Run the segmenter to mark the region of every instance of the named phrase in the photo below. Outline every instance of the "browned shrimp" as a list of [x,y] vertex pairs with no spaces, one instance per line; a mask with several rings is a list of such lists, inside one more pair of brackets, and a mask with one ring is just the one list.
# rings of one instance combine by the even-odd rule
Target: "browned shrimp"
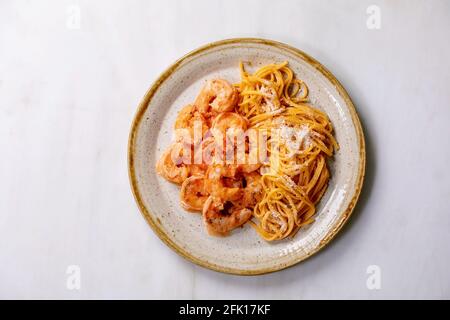
[[189,176],[197,176],[201,175],[201,176],[205,175],[208,166],[203,164],[189,164],[191,165],[187,165]]
[[205,189],[204,182],[204,176],[191,176],[184,181],[181,187],[180,198],[182,206],[187,210],[193,211],[197,211],[201,212],[204,204],[209,196]]
[[235,165],[227,165],[223,166],[219,165],[210,166],[207,171],[205,177],[205,188],[208,193],[218,198],[229,200],[236,200],[242,197],[242,182],[240,179],[236,179],[235,177],[237,170]]
[[181,184],[184,180],[188,178],[189,172],[188,167],[183,163],[181,158],[175,158],[175,163],[174,161],[172,152],[174,148],[179,146],[176,144],[171,145],[164,153],[159,160],[156,165],[156,172],[167,180],[177,184]]
[[224,136],[228,130],[232,130],[236,131],[240,130],[243,134],[247,128],[248,123],[246,119],[237,113],[231,112],[224,112],[217,115],[213,121],[211,127],[214,130],[219,130]]
[[175,127],[176,131],[177,140],[181,140],[183,133],[182,129],[187,130],[186,132],[190,134],[188,138],[192,139],[194,136],[194,129],[195,125],[200,126],[201,130],[201,138],[204,136],[209,128],[205,119],[195,108],[193,105],[187,105],[180,110],[177,116],[174,127]]
[[245,153],[244,157],[245,163],[239,163],[238,168],[239,171],[245,173],[250,173],[254,172],[259,169],[262,165],[258,158],[259,157],[257,148],[255,149],[249,153]]
[[255,172],[250,173],[243,173],[243,179],[245,180],[244,187],[243,195],[239,202],[242,207],[254,207],[258,202],[262,200],[263,194],[263,189],[261,183],[261,175]]
[[235,88],[230,83],[225,80],[221,79],[216,79],[208,81],[201,91],[194,104],[195,104],[200,113],[204,114],[209,112],[211,107],[212,111],[219,112],[232,111],[237,103],[238,98],[238,94]]
[[236,206],[230,201],[223,201],[222,199],[211,196],[205,202],[202,213],[203,219],[207,230],[210,235],[227,235],[232,230],[246,223],[252,216],[252,211],[247,208],[241,208]]
[[194,162],[205,166],[212,165],[220,160],[219,154],[220,156],[220,150],[216,150],[218,149],[216,145],[214,137],[208,137],[202,141],[200,145],[197,145],[197,149],[195,147]]

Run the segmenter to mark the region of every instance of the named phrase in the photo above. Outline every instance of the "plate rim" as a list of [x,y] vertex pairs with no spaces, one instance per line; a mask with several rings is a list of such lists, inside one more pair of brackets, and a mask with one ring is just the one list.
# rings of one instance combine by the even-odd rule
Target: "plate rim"
[[[133,195],[141,213],[151,228],[160,239],[180,256],[202,267],[224,273],[238,275],[259,275],[279,271],[295,265],[320,251],[333,239],[350,217],[355,207],[361,192],[365,175],[366,152],[364,135],[361,123],[355,107],[349,95],[342,85],[332,73],[319,62],[301,50],[281,42],[261,38],[246,37],[242,38],[230,38],[209,43],[191,51],[177,60],[161,73],[158,78],[154,81],[141,100],[132,122],[128,140],[128,174]],[[356,132],[359,145],[360,158],[354,194],[348,205],[342,213],[339,220],[334,228],[329,230],[325,236],[316,247],[304,256],[295,258],[287,263],[259,269],[243,269],[226,267],[195,257],[186,250],[176,244],[159,226],[151,211],[145,206],[138,188],[136,174],[134,165],[137,129],[155,93],[165,81],[185,60],[198,55],[210,49],[225,45],[242,43],[259,44],[271,46],[288,52],[305,61],[317,70],[331,82],[348,107]]]

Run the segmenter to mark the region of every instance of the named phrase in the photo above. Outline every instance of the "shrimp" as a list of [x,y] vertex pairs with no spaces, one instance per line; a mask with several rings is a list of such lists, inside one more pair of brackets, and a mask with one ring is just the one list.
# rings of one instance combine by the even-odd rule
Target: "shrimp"
[[189,104],[182,108],[179,112],[176,119],[174,127],[176,130],[177,142],[181,139],[184,133],[182,130],[187,130],[189,133],[189,140],[194,137],[194,131],[196,127],[201,128],[201,137],[203,137],[206,133],[209,128],[206,119],[198,112],[194,106]]
[[191,165],[187,165],[189,176],[194,176],[205,175],[207,169],[207,165],[201,164],[189,164]]
[[207,230],[210,235],[227,235],[232,230],[244,224],[252,217],[252,211],[247,208],[243,208],[236,206],[230,201],[223,201],[222,199],[210,196],[206,201],[203,207],[202,216]]
[[217,115],[214,119],[211,126],[212,129],[220,131],[222,134],[226,134],[228,130],[233,130],[233,133],[240,130],[242,135],[247,129],[248,124],[246,119],[237,113],[231,112],[224,112]]
[[204,204],[209,196],[205,189],[204,184],[204,176],[191,176],[184,181],[181,187],[180,198],[182,206],[187,210],[193,211],[197,211],[201,212]]
[[228,165],[236,163],[232,161],[235,153],[234,149],[234,145],[232,143],[226,144],[222,141],[215,137],[208,137],[202,141],[201,145],[194,149],[195,155],[194,159],[197,163],[200,162],[206,166],[211,165],[222,165],[227,164],[227,170],[236,169],[237,167],[236,165],[232,166],[228,166]]
[[234,165],[227,165],[223,166],[219,165],[210,166],[207,171],[205,177],[205,188],[208,193],[222,199],[231,200],[236,200],[241,198],[243,190],[242,189],[242,182],[240,179],[236,179],[235,176],[238,168]]
[[206,168],[211,165],[220,161],[220,150],[217,150],[218,146],[216,145],[214,137],[208,137],[202,141],[200,145],[196,146],[198,147],[194,149],[194,162],[206,167]]
[[263,189],[260,181],[262,176],[255,172],[251,173],[243,174],[243,178],[245,179],[243,197],[238,201],[242,207],[252,207],[262,200],[263,194]]
[[210,107],[214,112],[222,112],[229,111],[233,110],[238,100],[238,94],[235,88],[230,83],[225,80],[221,79],[216,79],[208,81],[201,91],[194,104],[200,112],[200,113],[205,114],[210,111]]
[[[245,154],[245,163],[240,163],[238,166],[238,170],[243,173],[251,173],[259,169],[262,165],[262,163],[258,161],[257,149],[254,149],[256,150]],[[255,163],[251,163],[256,159],[257,160]]]
[[169,181],[177,184],[181,184],[184,180],[188,178],[189,172],[188,167],[183,163],[181,158],[177,156],[177,159],[173,159],[172,153],[177,144],[174,144],[166,150],[162,156],[158,161],[156,165],[156,172],[163,177]]
[[217,115],[214,119],[211,125],[211,132],[216,141],[216,145],[221,149],[223,157],[222,159],[226,159],[227,163],[235,162],[235,155],[237,151],[237,145],[240,143],[241,139],[245,137],[245,132],[247,129],[247,120],[243,117],[236,113],[232,112],[225,112]]
[[255,164],[243,164],[239,165],[239,170],[244,173],[251,173],[257,170],[261,167],[261,164],[259,163]]
[[248,142],[245,142],[246,144],[244,151],[244,153],[238,151],[237,153],[237,157],[238,171],[242,173],[249,173],[253,172],[257,170],[261,167],[262,163],[260,160],[260,150],[257,148],[248,146]]

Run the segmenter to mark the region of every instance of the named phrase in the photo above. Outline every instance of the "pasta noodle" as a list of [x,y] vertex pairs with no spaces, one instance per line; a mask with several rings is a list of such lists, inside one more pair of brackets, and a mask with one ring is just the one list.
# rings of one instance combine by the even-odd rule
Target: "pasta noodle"
[[331,157],[338,146],[333,134],[333,129],[330,121],[324,113],[308,105],[308,88],[303,81],[295,77],[287,62],[276,64],[270,64],[262,67],[252,74],[247,73],[241,61],[240,66],[241,82],[235,85],[239,93],[240,99],[235,111],[248,119],[251,128],[268,131],[267,148],[269,155],[269,163],[261,169],[262,175],[263,199],[254,207],[253,214],[256,221],[249,221],[263,239],[270,241],[278,240],[295,235],[302,226],[309,224],[313,221],[316,210],[316,205],[326,191],[330,175],[326,162],[327,158]]

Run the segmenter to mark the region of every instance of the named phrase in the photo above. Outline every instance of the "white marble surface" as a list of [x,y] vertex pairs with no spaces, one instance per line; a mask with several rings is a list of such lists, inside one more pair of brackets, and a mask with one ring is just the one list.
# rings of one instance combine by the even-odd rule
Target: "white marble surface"
[[[449,58],[450,1],[282,1],[274,7],[273,1],[11,1],[0,1],[0,298],[188,298],[297,298],[450,298],[450,175],[449,164],[450,76]],[[366,134],[368,158],[366,184],[356,211],[350,222],[329,247],[309,260],[285,271],[257,277],[230,276],[203,269],[179,257],[158,240],[139,213],[129,187],[126,158],[128,131],[138,102],[157,75],[184,53],[210,41],[241,36],[266,37],[291,44],[314,56],[332,71],[349,91],[361,116]],[[81,290],[69,290],[66,285],[68,265],[79,265],[81,272]],[[381,289],[369,290],[366,285],[368,265],[378,265],[381,271]],[[381,29],[368,30],[366,8],[372,4],[378,5],[381,13]],[[73,29],[72,16],[80,9],[80,29]]]

